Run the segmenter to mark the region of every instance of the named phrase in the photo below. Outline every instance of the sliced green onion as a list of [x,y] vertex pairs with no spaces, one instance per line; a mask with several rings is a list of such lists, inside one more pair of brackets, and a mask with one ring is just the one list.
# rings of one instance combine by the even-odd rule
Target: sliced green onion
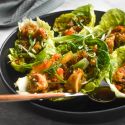
[[74,69],[78,68],[85,69],[88,67],[89,63],[89,61],[85,58],[84,58],[78,62],[74,65],[73,66]]

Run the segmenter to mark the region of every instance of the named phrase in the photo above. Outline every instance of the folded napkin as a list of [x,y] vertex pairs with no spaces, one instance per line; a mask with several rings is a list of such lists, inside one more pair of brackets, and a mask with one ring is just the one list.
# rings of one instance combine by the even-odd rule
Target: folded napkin
[[17,25],[17,22],[24,18],[25,17],[31,18],[35,18],[36,16],[40,16],[46,14],[51,11],[58,7],[59,6],[65,1],[63,0],[3,0],[5,1],[0,1],[0,27],[7,27]]

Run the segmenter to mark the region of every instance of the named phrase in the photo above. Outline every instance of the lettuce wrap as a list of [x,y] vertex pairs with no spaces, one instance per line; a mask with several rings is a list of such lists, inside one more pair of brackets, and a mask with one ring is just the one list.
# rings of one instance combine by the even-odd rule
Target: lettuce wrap
[[98,37],[103,40],[105,41],[108,46],[109,52],[112,53],[115,49],[120,47],[121,46],[125,45],[125,15],[124,11],[123,11],[119,9],[115,8],[116,9],[111,9],[109,10],[105,13],[104,14],[101,18],[101,22],[100,20],[99,25],[95,26],[92,30],[91,28],[89,33],[93,35],[91,36]]
[[111,28],[112,29],[117,26],[121,25],[125,25],[125,12],[117,8],[113,8],[115,9],[111,9],[107,11],[107,12],[103,14],[99,23],[99,25],[95,26],[93,30],[95,36],[97,37],[103,34],[104,33],[108,32]]
[[109,73],[110,74],[107,74],[106,80],[110,87],[113,92],[115,92],[116,97],[121,98],[125,98],[124,85],[125,80],[124,82],[124,80],[125,76],[124,78],[125,73],[124,68],[125,70],[124,64],[125,66],[125,46],[123,46],[118,48],[110,55],[111,65],[111,69]]
[[78,33],[85,27],[83,26],[88,26],[93,27],[95,24],[96,19],[95,16],[94,10],[92,5],[90,4],[87,5],[79,7],[73,11],[72,11],[69,13],[63,14],[61,15],[57,18],[56,19],[54,23],[54,28],[53,26],[54,31],[59,33],[61,35],[69,35]]
[[56,52],[56,50],[53,42],[52,39],[54,37],[53,35],[53,31],[51,31],[51,28],[48,23],[47,23],[43,21],[38,18],[34,21],[30,19],[26,19],[22,22],[18,24],[19,28],[17,41],[16,39],[15,43],[14,48],[10,48],[10,53],[8,56],[10,60],[11,65],[16,71],[20,72],[24,72],[27,70],[31,69],[33,65],[38,63],[42,61],[47,58],[49,58],[49,56],[55,54]]

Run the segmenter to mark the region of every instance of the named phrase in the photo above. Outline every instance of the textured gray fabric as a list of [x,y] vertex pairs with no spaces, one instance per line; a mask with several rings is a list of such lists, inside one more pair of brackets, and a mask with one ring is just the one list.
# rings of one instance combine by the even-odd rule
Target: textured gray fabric
[[24,17],[28,17],[33,18],[37,16],[40,16],[46,14],[51,11],[53,10],[62,4],[64,0],[3,0],[5,1],[0,1],[0,27],[5,27],[12,26],[16,25],[18,21],[22,19]]

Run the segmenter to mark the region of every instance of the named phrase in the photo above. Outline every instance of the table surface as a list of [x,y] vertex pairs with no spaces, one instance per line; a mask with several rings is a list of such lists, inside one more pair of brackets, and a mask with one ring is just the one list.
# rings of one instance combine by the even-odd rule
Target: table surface
[[[0,125],[28,125],[32,124],[39,125],[39,124],[44,125],[70,125],[70,123],[64,123],[55,121],[45,118],[37,113],[31,110],[28,105],[27,103],[17,102],[13,102],[15,103],[0,103]],[[125,6],[125,1],[123,0],[114,0],[116,1],[110,0],[65,0],[64,4],[59,7],[52,12],[54,12],[62,10],[73,9],[79,6],[90,3],[94,6],[95,10],[107,11],[108,9],[113,8],[119,8],[123,10],[125,10],[124,4]],[[0,47],[4,41],[15,28],[16,27],[11,27],[13,28],[1,28],[0,31]],[[98,123],[101,125],[124,125],[125,123],[125,117],[123,117],[119,119],[115,119],[114,121],[107,122],[105,123]],[[4,85],[2,84],[0,84],[0,94],[7,93],[8,93],[8,91]],[[0,83],[2,83],[1,81],[0,79]]]

